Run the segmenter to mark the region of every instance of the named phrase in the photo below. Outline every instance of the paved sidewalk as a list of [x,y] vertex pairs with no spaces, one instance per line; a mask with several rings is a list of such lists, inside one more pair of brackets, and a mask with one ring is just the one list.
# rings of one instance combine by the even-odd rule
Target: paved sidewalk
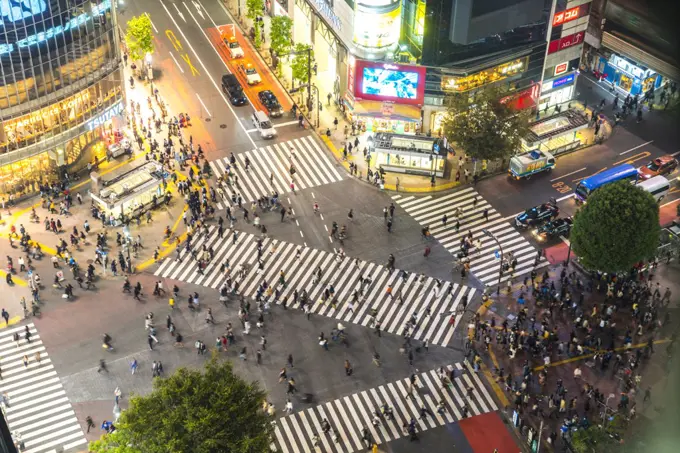
[[[670,306],[658,309],[658,320],[662,325],[654,329],[646,323],[640,336],[637,330],[638,324],[632,313],[632,303],[627,294],[622,299],[606,297],[606,284],[597,291],[597,282],[593,282],[593,291],[570,288],[575,303],[583,293],[582,319],[590,319],[590,328],[574,328],[573,308],[560,309],[557,302],[552,314],[547,303],[538,301],[527,291],[523,281],[518,282],[499,296],[492,294],[492,303],[488,303],[477,313],[482,324],[495,327],[486,339],[479,327],[474,345],[497,382],[495,389],[511,408],[518,410],[535,429],[544,421],[543,439],[559,438],[560,428],[565,420],[575,415],[588,417],[591,423],[596,423],[607,404],[609,414],[618,411],[628,416],[631,408],[635,406],[638,416],[655,417],[657,407],[664,399],[665,389],[668,383],[667,356],[668,338],[673,332],[673,326],[666,314],[677,309],[680,292],[680,283],[676,278],[680,265],[675,262],[657,269],[651,284],[653,290],[658,282],[662,296],[667,287],[672,293]],[[510,358],[508,344],[499,344],[503,336],[501,329],[504,322],[512,329],[521,308],[525,308],[527,321],[519,323],[519,335],[527,339],[531,337],[533,319],[538,327],[543,322],[554,337],[550,342],[551,354],[531,354],[518,349],[515,359]],[[619,307],[609,319],[612,328],[599,329],[600,314],[611,304]],[[554,283],[559,293],[562,266],[552,266],[548,272],[548,282]],[[640,365],[627,375],[624,369],[641,353]],[[557,394],[560,387],[566,390],[562,398],[558,397],[556,405],[551,407],[547,398]],[[645,359],[649,339],[654,339],[655,349],[651,359]],[[617,407],[624,392],[631,399],[626,410]],[[530,376],[527,398],[520,384],[527,372]],[[603,365],[602,358],[613,345],[612,363]],[[599,403],[595,396],[587,397],[588,386],[597,390],[603,399]],[[624,345],[625,329],[629,329],[632,345],[627,349]],[[596,359],[597,346],[586,347],[598,337],[603,339]],[[651,388],[651,401],[643,401],[646,388]],[[575,277],[581,279],[587,288],[587,278],[577,273]],[[522,306],[517,300],[524,293],[526,301]],[[648,307],[640,301],[639,308],[642,314]],[[486,341],[491,341],[489,352],[484,351]],[[585,348],[581,354],[576,349],[576,343]],[[634,379],[638,373],[642,377],[638,385]],[[538,275],[535,280],[542,283],[544,276]],[[557,344],[570,345],[563,351]],[[565,408],[559,408],[563,397]],[[578,339],[578,343],[571,342],[572,337]],[[598,314],[591,317],[594,309]]]

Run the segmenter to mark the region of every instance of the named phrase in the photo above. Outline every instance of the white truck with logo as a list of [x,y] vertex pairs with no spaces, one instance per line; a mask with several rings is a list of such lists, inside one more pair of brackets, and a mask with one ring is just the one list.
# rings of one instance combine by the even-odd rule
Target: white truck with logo
[[509,168],[508,172],[510,176],[518,180],[525,178],[528,178],[537,173],[544,171],[551,171],[555,166],[555,157],[551,154],[545,151],[538,150],[534,150],[526,153],[514,156],[510,160]]

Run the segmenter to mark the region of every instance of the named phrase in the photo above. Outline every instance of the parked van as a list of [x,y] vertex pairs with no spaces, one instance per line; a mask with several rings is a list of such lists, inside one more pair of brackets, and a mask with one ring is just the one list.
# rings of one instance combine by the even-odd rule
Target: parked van
[[253,113],[252,118],[253,123],[255,127],[259,132],[261,136],[266,139],[274,138],[277,134],[277,133],[271,122],[269,118],[263,111],[258,110]]

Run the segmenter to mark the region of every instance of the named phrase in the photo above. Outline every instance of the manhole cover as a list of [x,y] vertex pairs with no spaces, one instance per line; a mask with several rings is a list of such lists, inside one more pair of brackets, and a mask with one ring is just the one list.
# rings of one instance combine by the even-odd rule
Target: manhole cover
[[226,124],[220,124],[220,128],[224,129],[228,127],[227,126]]
[[211,118],[209,117],[205,119],[205,122],[210,122],[211,120]]

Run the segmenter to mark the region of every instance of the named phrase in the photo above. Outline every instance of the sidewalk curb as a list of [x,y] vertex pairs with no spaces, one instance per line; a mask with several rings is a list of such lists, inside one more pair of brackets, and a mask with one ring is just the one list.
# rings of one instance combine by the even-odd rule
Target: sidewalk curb
[[15,324],[17,324],[23,320],[24,319],[20,316],[13,316],[15,317],[10,317],[8,321],[5,325],[0,326],[0,329],[4,329]]

